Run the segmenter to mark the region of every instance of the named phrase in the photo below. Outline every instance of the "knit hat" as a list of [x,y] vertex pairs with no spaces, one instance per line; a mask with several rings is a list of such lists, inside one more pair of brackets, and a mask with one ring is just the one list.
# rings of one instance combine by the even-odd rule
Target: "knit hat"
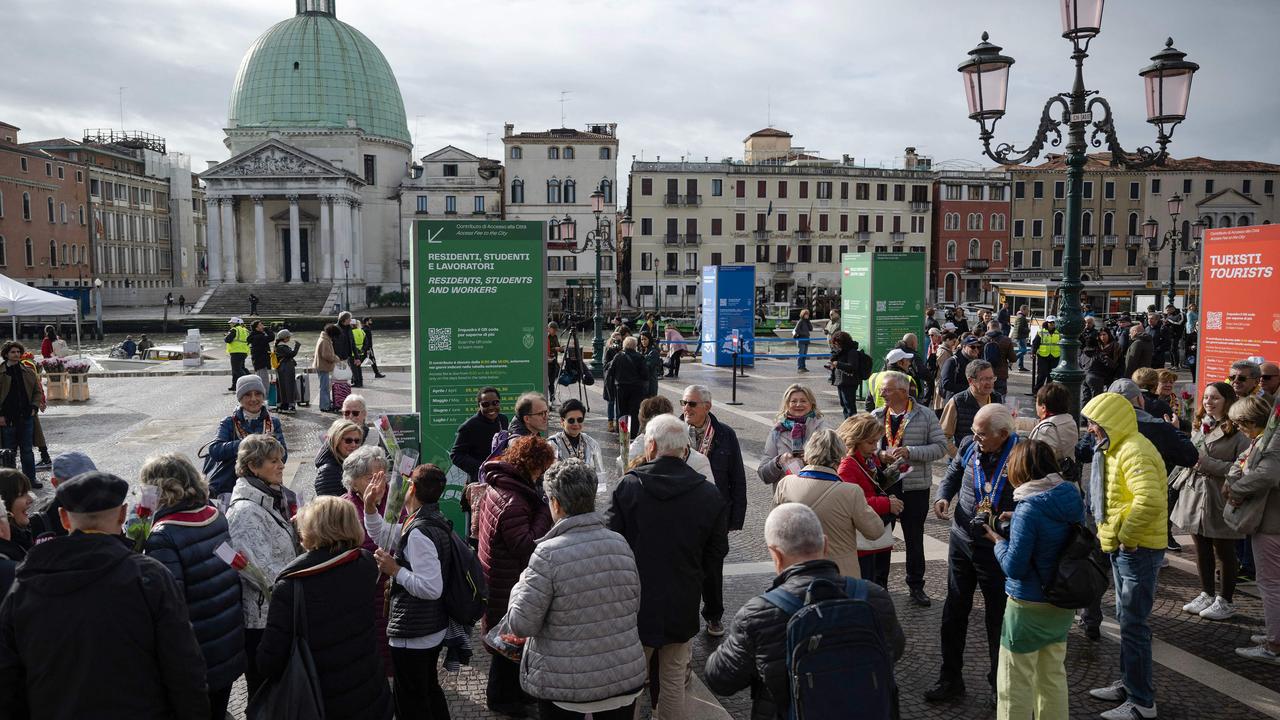
[[275,338],[276,342],[285,341],[292,337],[292,332],[287,329],[282,329],[276,334]]
[[261,379],[256,375],[250,374],[240,377],[237,382],[235,394],[238,402],[248,392],[256,391],[266,396],[266,389]]

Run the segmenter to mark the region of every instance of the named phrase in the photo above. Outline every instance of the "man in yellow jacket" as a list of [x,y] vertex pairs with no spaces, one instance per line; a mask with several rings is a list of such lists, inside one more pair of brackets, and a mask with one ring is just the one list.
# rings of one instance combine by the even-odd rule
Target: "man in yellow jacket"
[[1097,524],[1101,549],[1111,555],[1116,599],[1116,612],[1121,631],[1121,679],[1106,687],[1089,690],[1093,698],[1123,703],[1100,716],[1109,720],[1128,720],[1157,717],[1152,674],[1151,635],[1148,620],[1153,604],[1157,578],[1167,546],[1167,487],[1163,459],[1153,444],[1139,433],[1135,410],[1122,394],[1107,392],[1094,397],[1082,411],[1096,444],[1089,483],[1090,510]]

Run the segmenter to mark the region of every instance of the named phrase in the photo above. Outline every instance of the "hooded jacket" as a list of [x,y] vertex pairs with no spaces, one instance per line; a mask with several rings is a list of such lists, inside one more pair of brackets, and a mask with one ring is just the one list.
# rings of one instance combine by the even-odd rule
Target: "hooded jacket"
[[489,486],[485,498],[480,502],[479,543],[479,556],[485,575],[488,592],[485,623],[486,630],[498,622],[506,612],[511,590],[528,564],[538,538],[546,534],[552,524],[549,508],[531,482],[513,465],[499,460],[486,462],[481,468],[482,480]]
[[1097,424],[1105,431],[1110,444],[1105,452],[1105,520],[1097,529],[1102,551],[1115,552],[1121,546],[1132,548],[1166,549],[1167,543],[1168,514],[1166,474],[1162,457],[1154,445],[1139,432],[1135,409],[1125,397],[1115,393],[1104,393],[1093,398],[1082,411],[1082,415]]
[[688,641],[699,632],[699,609],[703,578],[721,565],[728,551],[728,506],[720,492],[679,458],[663,456],[635,468],[620,479],[614,490],[606,516],[609,528],[623,536],[635,554],[642,589],[638,621],[639,637],[645,647],[656,647]]
[[172,575],[156,560],[133,552],[120,535],[73,533],[34,546],[17,573],[17,582],[0,607],[0,716],[44,720],[131,720],[135,718],[179,719],[209,717],[204,661],[189,620],[187,606]]
[[1063,481],[1056,473],[1048,477],[1059,482],[1054,487],[1022,497],[1024,493],[1015,491],[1015,497],[1019,498],[1012,517],[1008,539],[995,544],[995,554],[1006,577],[1005,587],[1007,595],[1019,600],[1034,602],[1045,602],[1043,587],[1055,577],[1059,556],[1067,540],[1070,524],[1084,522],[1084,510],[1080,492],[1073,483]]

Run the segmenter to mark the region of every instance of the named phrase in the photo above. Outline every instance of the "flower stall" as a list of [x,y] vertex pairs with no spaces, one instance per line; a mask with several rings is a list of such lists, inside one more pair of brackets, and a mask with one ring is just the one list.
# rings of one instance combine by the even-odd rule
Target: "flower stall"
[[64,365],[68,384],[67,399],[71,401],[89,401],[89,391],[88,376],[91,364],[88,359],[78,358],[64,361]]
[[45,389],[46,399],[50,401],[59,400],[66,400],[68,396],[68,376],[65,365],[66,359],[54,356],[49,358],[42,358],[35,363],[42,372],[45,380]]

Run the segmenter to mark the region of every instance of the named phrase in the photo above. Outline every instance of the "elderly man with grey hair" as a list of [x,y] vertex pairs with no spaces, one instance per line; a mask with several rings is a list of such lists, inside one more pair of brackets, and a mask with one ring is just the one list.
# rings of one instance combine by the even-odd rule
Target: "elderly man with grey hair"
[[886,427],[878,449],[880,462],[885,466],[899,469],[901,488],[900,494],[904,505],[900,516],[906,550],[906,582],[911,602],[918,607],[929,607],[933,602],[925,590],[924,527],[928,514],[932,484],[932,465],[946,455],[948,448],[947,439],[935,413],[927,404],[914,401],[910,395],[910,379],[901,373],[887,372],[880,388],[884,404],[872,413]]
[[598,477],[589,465],[576,458],[554,463],[542,478],[554,525],[538,543],[510,597],[506,619],[513,633],[528,639],[526,669],[521,686],[539,702],[542,717],[577,717],[588,703],[597,718],[630,717],[648,672],[636,620],[641,604],[641,580],[631,548],[623,537],[606,527],[604,517],[595,510]]
[[634,335],[624,339],[622,351],[615,354],[606,369],[605,376],[605,383],[615,401],[617,418],[629,417],[631,439],[637,438],[639,429],[639,412],[640,404],[644,398],[650,376],[644,356],[638,352],[638,340]]
[[1018,441],[1011,409],[998,403],[990,403],[978,409],[973,418],[973,434],[965,440],[949,465],[939,488],[934,510],[939,519],[945,519],[954,503],[948,554],[948,591],[944,605],[941,626],[942,666],[936,683],[924,696],[928,702],[954,702],[966,693],[962,672],[969,619],[975,590],[980,588],[984,598],[984,611],[989,659],[988,683],[991,687],[990,704],[995,702],[995,684],[1001,631],[1006,601],[1005,576],[994,552],[994,545],[983,531],[973,529],[975,517],[989,525],[998,521],[1000,514],[1014,510],[1013,486],[1008,482],[1006,465],[1012,448]]
[[349,394],[342,404],[341,411],[343,418],[355,423],[363,429],[364,433],[363,445],[381,447],[383,440],[382,431],[368,422],[368,411],[366,399],[363,395],[356,393]]
[[[707,457],[710,463],[714,481],[729,509],[728,529],[732,531],[743,529],[747,501],[745,471],[740,445],[735,431],[712,415],[712,398],[710,389],[702,385],[690,385],[683,391],[681,405],[691,446]],[[717,568],[714,574],[706,578],[703,590],[704,605],[702,615],[706,621],[708,635],[722,636],[723,594],[722,568]]]
[[655,716],[675,719],[684,716],[686,670],[689,662],[692,639],[699,631],[698,607],[706,579],[719,576],[727,550],[728,507],[719,490],[709,484],[682,459],[689,440],[685,423],[671,415],[660,415],[650,420],[645,430],[645,462],[623,476],[614,490],[607,515],[609,528],[622,535],[634,552],[641,583],[638,629],[647,659],[657,654],[658,678],[651,678],[650,685],[659,689]]
[[[790,615],[759,594],[741,607],[730,625],[730,633],[707,659],[705,676],[708,687],[717,694],[729,696],[749,687],[754,688],[752,718],[760,719],[787,718],[791,693],[786,657],[786,628]],[[766,521],[764,532],[767,547],[777,575],[770,585],[791,595],[802,602],[812,583],[822,579],[840,587],[846,583],[836,563],[827,558],[828,541],[819,518],[807,504],[785,503],[773,508]],[[890,595],[882,588],[866,581],[857,581],[866,584],[867,599],[877,619],[887,647],[896,663],[903,653],[905,638]],[[893,668],[884,668],[885,677]],[[897,704],[895,688],[893,702]]]

